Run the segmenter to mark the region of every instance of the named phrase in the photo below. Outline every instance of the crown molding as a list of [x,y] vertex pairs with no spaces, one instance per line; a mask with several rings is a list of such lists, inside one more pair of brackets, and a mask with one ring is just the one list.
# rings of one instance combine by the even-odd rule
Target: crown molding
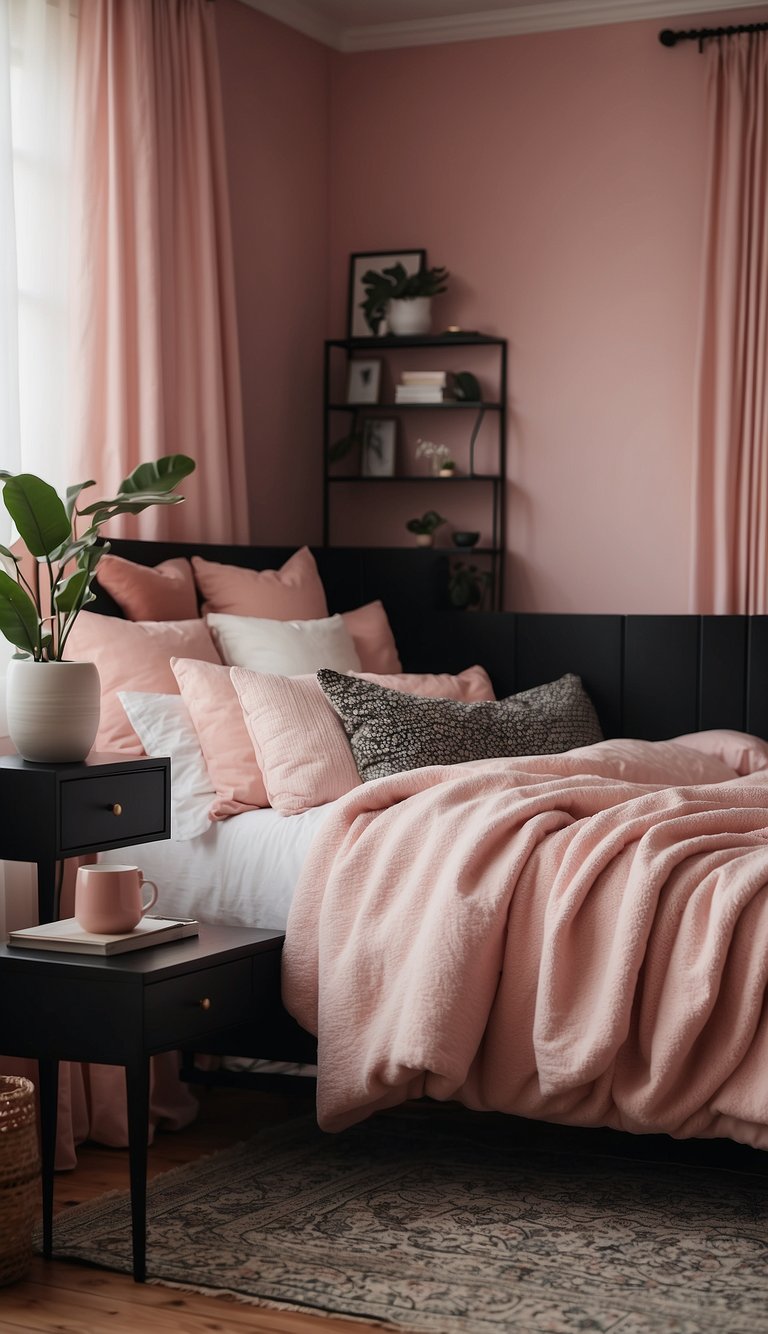
[[343,42],[344,32],[341,26],[313,9],[311,3],[305,3],[301,0],[240,0],[246,5],[267,15],[317,41],[336,50],[344,50]]
[[[675,19],[690,15],[701,16],[716,12],[722,15],[732,7],[720,0],[531,0],[507,8],[467,14],[345,27],[320,14],[309,0],[241,0],[246,4],[341,52],[349,53],[495,38],[521,34],[655,19],[664,20],[667,27]],[[742,0],[737,9],[765,8],[765,0]]]

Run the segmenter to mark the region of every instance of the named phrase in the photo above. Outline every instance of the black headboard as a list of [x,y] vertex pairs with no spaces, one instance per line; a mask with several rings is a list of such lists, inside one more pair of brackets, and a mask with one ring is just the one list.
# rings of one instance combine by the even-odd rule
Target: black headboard
[[[448,553],[439,549],[319,548],[313,550],[332,612],[346,611],[380,597],[386,608],[406,671],[458,671],[477,662],[486,667],[500,697],[573,671],[580,675],[597,708],[606,735],[658,739],[706,728],[731,728],[768,738],[768,617],[457,612],[446,608],[445,594]],[[279,568],[296,549],[111,540],[113,553],[149,566],[171,557],[198,554],[208,559],[255,569]],[[115,604],[100,588],[91,610],[120,615]]]

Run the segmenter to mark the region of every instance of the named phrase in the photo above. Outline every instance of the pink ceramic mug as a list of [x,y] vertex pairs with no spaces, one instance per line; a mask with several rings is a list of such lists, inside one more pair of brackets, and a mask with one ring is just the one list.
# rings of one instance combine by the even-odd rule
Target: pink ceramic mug
[[[119,934],[133,930],[141,918],[157,902],[158,890],[154,883],[144,879],[139,868],[135,866],[96,864],[81,866],[77,872],[75,894],[75,917],[80,927],[89,932],[100,934]],[[142,891],[144,884],[150,887],[150,902],[143,903]]]

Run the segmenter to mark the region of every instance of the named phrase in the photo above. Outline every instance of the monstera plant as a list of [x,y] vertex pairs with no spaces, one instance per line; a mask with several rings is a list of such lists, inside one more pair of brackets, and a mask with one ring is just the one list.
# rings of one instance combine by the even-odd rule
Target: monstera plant
[[68,487],[64,499],[38,475],[0,471],[4,504],[32,561],[31,568],[18,553],[0,544],[0,557],[6,569],[0,568],[0,632],[17,650],[7,675],[7,714],[10,735],[24,759],[57,761],[85,758],[95,736],[99,717],[99,677],[93,663],[71,663],[66,660],[67,639],[81,610],[94,600],[92,585],[100,559],[109,548],[109,542],[99,541],[101,528],[116,515],[139,513],[154,505],[176,505],[183,499],[174,488],[196,468],[193,459],[177,453],[140,465],[120,483],[117,494],[82,505],[83,493],[96,484],[90,480]]

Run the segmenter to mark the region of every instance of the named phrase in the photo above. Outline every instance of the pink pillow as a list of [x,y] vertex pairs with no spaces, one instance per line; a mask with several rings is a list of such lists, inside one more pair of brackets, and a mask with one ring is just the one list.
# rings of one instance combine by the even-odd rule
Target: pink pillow
[[154,567],[148,567],[108,553],[101,558],[97,570],[97,581],[120,607],[126,617],[132,621],[145,621],[190,620],[198,617],[197,595],[191,566],[187,558],[173,558]]
[[713,729],[679,736],[672,739],[679,744],[719,759],[741,776],[768,769],[768,743],[758,737],[738,731],[726,729]]
[[213,820],[222,820],[245,811],[270,805],[264,783],[235,690],[230,678],[228,667],[184,658],[172,658],[171,664],[182,698],[192,719],[216,796],[208,815]]
[[[286,816],[335,800],[361,783],[343,727],[314,676],[287,677],[252,672],[235,666],[229,670],[263,775],[270,804]],[[409,675],[378,676],[366,673],[357,674],[365,680],[416,695],[473,701],[495,699],[491,682],[483,668],[475,666],[458,675]]]
[[213,663],[221,662],[204,620],[130,622],[119,618],[83,611],[78,617],[65,647],[68,660],[85,660],[94,662],[98,668],[101,684],[101,718],[94,746],[97,751],[143,754],[142,746],[117,696],[117,691],[139,691],[152,693],[179,694],[170,662],[175,655]]
[[389,674],[402,672],[402,666],[387,614],[381,601],[376,601],[342,614],[344,625],[353,640],[363,671]]
[[194,576],[204,600],[203,613],[221,613],[287,621],[294,620],[320,619],[329,616],[326,597],[313,554],[305,547],[291,556],[279,570],[257,571],[206,560],[196,556],[192,557]]

